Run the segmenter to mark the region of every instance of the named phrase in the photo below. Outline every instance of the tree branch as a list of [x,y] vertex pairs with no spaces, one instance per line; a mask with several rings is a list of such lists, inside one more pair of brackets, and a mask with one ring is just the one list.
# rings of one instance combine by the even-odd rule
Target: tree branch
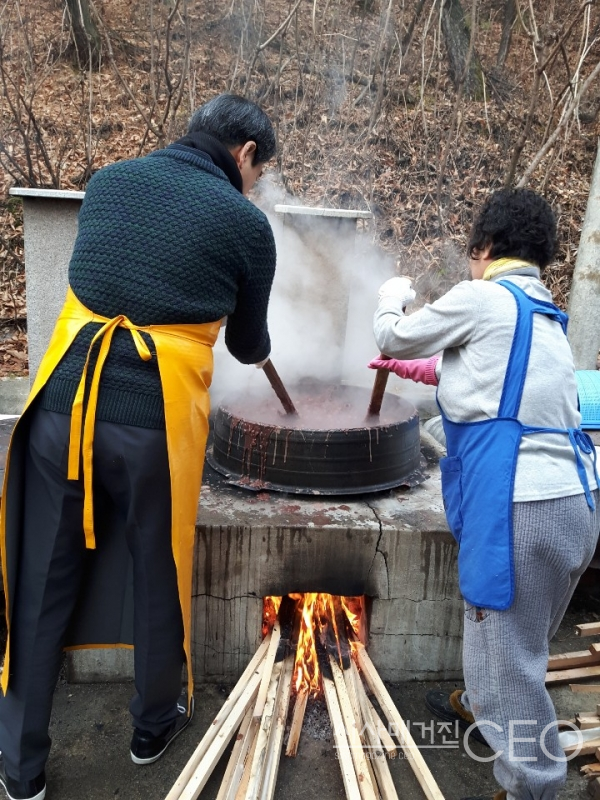
[[566,126],[578,105],[581,99],[600,73],[600,62],[598,62],[595,67],[581,87],[577,94],[565,112],[561,120],[552,134],[543,146],[536,154],[529,166],[523,174],[517,185],[520,188],[526,186],[531,175],[539,165],[545,156],[553,146],[561,132]]

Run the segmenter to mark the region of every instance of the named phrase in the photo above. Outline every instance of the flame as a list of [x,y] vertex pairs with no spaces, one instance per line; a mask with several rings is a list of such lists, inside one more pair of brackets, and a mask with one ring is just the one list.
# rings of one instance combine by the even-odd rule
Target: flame
[[358,639],[364,644],[363,640],[365,635],[364,630],[364,597],[361,596],[357,597],[341,597],[341,603],[352,628]]
[[263,637],[266,636],[273,627],[277,617],[282,598],[275,596],[268,596],[263,599],[263,608],[262,631]]
[[320,617],[314,613],[320,608],[322,595],[314,593],[292,594],[290,596],[301,604],[301,622],[297,649],[294,668],[294,685],[297,691],[303,690],[313,693],[318,692],[320,681],[320,672],[317,655],[315,636],[315,624],[319,625]]
[[[329,641],[333,635],[340,662],[348,655],[347,638],[344,631],[337,630],[345,615],[357,637],[363,640],[364,634],[364,597],[338,597],[323,593],[292,593],[288,596],[296,601],[301,618],[295,661],[293,682],[297,692],[304,691],[314,696],[320,692],[320,671],[316,644],[317,638],[329,634]],[[267,597],[264,602],[263,623],[268,625],[267,631],[273,626],[282,597]],[[350,640],[350,647],[354,650],[355,642]],[[342,646],[342,638],[346,644],[346,651]]]

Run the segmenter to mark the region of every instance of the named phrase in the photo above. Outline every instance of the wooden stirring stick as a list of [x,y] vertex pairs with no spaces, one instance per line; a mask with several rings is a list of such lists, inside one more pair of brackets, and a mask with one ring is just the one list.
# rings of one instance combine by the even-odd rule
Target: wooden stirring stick
[[[368,416],[379,416],[384,394],[389,376],[389,370],[385,369],[377,369],[372,392],[368,409]],[[381,354],[379,359],[387,359],[390,357],[383,354]]]
[[290,397],[281,380],[271,360],[269,358],[262,368],[281,403],[286,413],[290,415],[297,415],[297,412]]

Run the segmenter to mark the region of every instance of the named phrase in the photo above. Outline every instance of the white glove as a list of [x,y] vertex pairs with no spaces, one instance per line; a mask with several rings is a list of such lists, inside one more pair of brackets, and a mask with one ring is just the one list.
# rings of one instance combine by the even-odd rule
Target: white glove
[[269,356],[263,360],[254,364],[254,366],[258,369],[262,369],[267,362],[268,362],[270,358],[270,354]]
[[393,277],[382,284],[379,290],[379,299],[392,298],[399,300],[404,308],[415,300],[416,294],[412,287],[412,282],[410,278],[406,277]]

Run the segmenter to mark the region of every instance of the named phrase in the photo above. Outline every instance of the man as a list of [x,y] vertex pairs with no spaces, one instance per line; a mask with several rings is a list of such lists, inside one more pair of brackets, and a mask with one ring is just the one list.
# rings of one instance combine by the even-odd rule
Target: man
[[[381,352],[403,359],[428,358],[409,367],[405,362],[376,360],[372,364],[437,386],[449,457],[440,462],[443,498],[448,524],[459,544],[458,565],[460,589],[465,600],[463,662],[466,691],[429,692],[425,702],[434,714],[473,729],[474,721],[495,753],[494,774],[500,786],[496,800],[553,800],[566,779],[566,762],[559,742],[554,708],[545,687],[549,642],[558,627],[578,581],[593,556],[600,528],[599,491],[594,448],[589,436],[581,431],[573,359],[566,337],[566,315],[555,306],[540,277],[556,251],[556,221],[547,201],[528,189],[504,190],[492,194],[476,219],[468,247],[472,280],[461,282],[440,299],[405,317],[403,308],[416,297],[407,278],[393,278],[382,286],[375,320],[375,338]],[[443,350],[443,358],[435,363],[431,356]]]
[[[10,800],[43,800],[46,790],[44,767],[50,748],[48,728],[63,646],[134,646],[136,693],[130,705],[134,728],[130,755],[136,764],[153,763],[188,723],[193,712],[190,641],[193,536],[207,434],[212,351],[223,317],[227,317],[225,340],[229,351],[244,364],[264,362],[271,349],[266,317],[276,258],[272,232],[265,215],[245,198],[276,149],[271,121],[255,103],[226,93],[201,106],[191,119],[187,135],[165,149],[138,159],[116,163],[95,174],[87,187],[70,267],[68,296],[11,445],[3,497],[2,554],[9,634],[0,701],[0,747],[3,758],[2,783]],[[188,697],[180,704],[183,663],[188,667]]]

